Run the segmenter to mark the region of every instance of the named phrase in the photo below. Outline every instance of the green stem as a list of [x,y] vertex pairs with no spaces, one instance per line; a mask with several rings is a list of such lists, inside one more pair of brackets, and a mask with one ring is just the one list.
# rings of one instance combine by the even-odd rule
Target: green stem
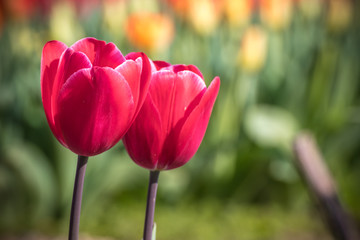
[[152,236],[153,225],[154,219],[155,206],[157,189],[158,185],[159,171],[150,171],[149,183],[147,200],[146,213],[145,219],[144,230],[143,240],[151,240]]
[[78,155],[78,159],[77,166],[74,185],[72,204],[71,211],[70,219],[69,232],[69,240],[78,240],[80,218],[81,206],[83,187],[85,174],[88,157]]

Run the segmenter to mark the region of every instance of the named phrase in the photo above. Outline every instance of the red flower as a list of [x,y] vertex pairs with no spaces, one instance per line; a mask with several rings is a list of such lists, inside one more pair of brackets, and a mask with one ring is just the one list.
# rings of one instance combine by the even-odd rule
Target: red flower
[[6,12],[6,16],[16,20],[27,20],[32,17],[39,13],[43,16],[47,17],[51,11],[52,6],[54,2],[53,0],[4,0],[0,1],[0,8],[4,8]]
[[202,75],[198,68],[192,65],[171,65],[165,62],[155,61],[152,66],[153,68],[152,78],[148,94],[140,113],[123,139],[124,144],[130,156],[138,165],[151,170],[165,170],[180,167],[190,160],[197,150],[204,136],[216,97],[218,93],[220,85],[220,80],[217,76],[207,89]]
[[78,155],[91,156],[99,154],[109,149],[122,138],[134,120],[145,99],[149,87],[151,70],[151,65],[145,54],[138,53],[136,59],[126,59],[113,43],[107,43],[91,38],[86,38],[78,41],[70,47],[58,41],[49,41],[43,48],[41,64],[41,84],[42,100],[47,120],[53,133],[60,143]]

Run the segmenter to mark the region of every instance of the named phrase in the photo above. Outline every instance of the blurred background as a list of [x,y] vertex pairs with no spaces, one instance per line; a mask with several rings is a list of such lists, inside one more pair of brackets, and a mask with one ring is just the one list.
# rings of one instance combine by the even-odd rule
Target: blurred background
[[[101,0],[0,0],[0,238],[44,239],[67,236],[73,184],[77,157],[58,143],[49,128],[42,108],[40,86],[40,61],[42,48],[47,41],[55,39],[70,45],[81,38],[90,36],[115,43],[124,55],[132,51],[143,51],[153,60],[161,59],[174,63],[194,64],[203,72],[207,86],[216,75],[221,77],[221,89],[203,142],[194,158],[183,167],[160,174],[157,205],[155,217],[158,239],[208,239],[331,239],[295,167],[292,146],[294,136],[305,129],[314,135],[336,181],[341,202],[359,225],[360,217],[360,3],[353,0]],[[134,164],[127,155],[124,146],[120,143],[106,153],[90,158],[86,173],[80,231],[83,236],[104,237],[111,239],[141,239],[145,212],[148,172]]]

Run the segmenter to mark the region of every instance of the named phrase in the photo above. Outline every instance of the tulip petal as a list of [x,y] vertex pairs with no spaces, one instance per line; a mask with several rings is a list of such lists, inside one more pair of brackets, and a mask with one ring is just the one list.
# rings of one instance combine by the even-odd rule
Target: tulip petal
[[115,68],[121,64],[126,60],[119,49],[117,48],[115,44],[111,43],[108,43],[100,49],[100,51],[96,53],[96,57],[94,62],[94,66],[98,66]]
[[118,66],[115,70],[121,74],[128,83],[130,87],[131,88],[135,106],[137,106],[140,92],[140,81],[142,65],[142,60],[143,59],[139,58],[135,61],[131,60],[127,60],[122,64]]
[[175,73],[177,73],[181,71],[185,71],[186,70],[191,71],[198,75],[203,79],[205,79],[204,78],[200,70],[194,65],[186,65],[182,64],[172,65],[170,63],[163,61],[153,61],[154,67],[154,68],[156,71],[163,70],[170,70],[174,72]]
[[143,104],[145,100],[150,86],[152,70],[151,69],[151,62],[147,56],[143,53],[139,52],[135,53],[131,53],[126,56],[126,59],[131,59],[137,61],[139,61],[137,59],[141,58],[142,60],[141,76],[139,90],[139,96],[135,113],[134,117],[134,121]]
[[60,127],[68,148],[79,155],[90,156],[98,154],[107,150],[117,143],[125,133],[131,120],[134,110],[134,104],[130,87],[123,77],[117,72],[110,68],[105,68],[95,67],[91,69],[82,69],[72,75],[64,85],[59,95],[58,104],[58,113],[55,117],[55,121]]
[[136,60],[139,56],[139,52],[131,52],[129,53],[124,57],[129,60],[129,59],[134,60]]
[[149,90],[149,94],[150,94],[155,106],[159,110],[160,118],[164,128],[164,134],[170,132],[172,125],[172,114],[173,104],[175,92],[175,82],[177,75],[170,71],[159,71],[154,73],[153,73],[151,82]]
[[172,104],[172,109],[170,113],[170,120],[168,124],[167,135],[159,161],[159,165],[165,166],[176,158],[176,150],[178,138],[181,130],[185,122],[189,116],[191,114],[202,98],[206,90],[206,86],[203,80],[196,74],[190,71],[182,71],[177,73],[175,82],[174,93]]
[[203,76],[199,69],[194,65],[187,65],[180,64],[176,65],[172,65],[170,68],[176,73],[178,73],[178,72],[187,70],[192,72],[196,74],[201,77],[202,80],[204,80]]
[[98,40],[94,38],[88,37],[89,38],[84,38],[80,40],[73,44],[70,48],[71,48],[75,51],[79,51],[84,53],[89,59],[92,64],[93,62],[94,64],[97,53],[101,51],[101,50],[105,45],[106,44],[105,41]]
[[52,118],[54,118],[58,112],[57,105],[58,96],[60,91],[65,83],[69,78],[72,75],[76,72],[81,69],[90,68],[91,64],[89,60],[85,54],[81,52],[74,52],[71,48],[67,48],[62,55],[61,55],[57,72],[53,85],[51,100]]
[[171,65],[171,64],[165,61],[153,61],[154,67],[155,65],[156,70],[160,70],[164,68],[170,67]]
[[67,47],[66,45],[61,42],[57,41],[51,41],[46,43],[44,47],[42,52],[41,65],[41,75],[40,77],[41,81],[41,85],[42,101],[46,117],[50,127],[53,133],[60,141],[59,136],[60,134],[58,130],[56,129],[52,115],[51,102],[51,98],[54,81],[57,70],[60,57]]
[[205,134],[206,129],[208,125],[209,120],[220,86],[220,79],[216,76],[205,93],[197,107],[194,109],[185,122],[181,130],[177,141],[176,152],[174,160],[168,164],[167,169],[171,169],[176,168],[185,164],[196,152],[199,147],[202,140]]
[[115,44],[111,43],[106,44],[104,41],[101,41],[94,38],[85,38],[78,41],[70,47],[75,51],[82,52],[87,55],[90,61],[94,66],[107,67],[115,68],[125,61],[125,58]]
[[[43,81],[44,77],[50,79],[47,81],[51,82],[54,78],[56,72],[59,59],[61,55],[65,50],[67,47],[64,43],[57,41],[53,40],[55,41],[50,41],[46,43],[44,47],[42,52],[41,65],[41,81]],[[43,76],[46,74],[48,76]]]
[[134,162],[143,167],[149,169],[157,169],[157,165],[160,152],[163,141],[163,132],[162,125],[159,112],[154,103],[150,95],[148,95],[135,121],[130,128],[123,138],[123,142],[130,156],[134,161]]
[[58,75],[55,77],[58,77],[59,84],[64,84],[69,77],[74,73],[81,69],[86,68],[91,68],[92,66],[91,62],[89,60],[85,54],[81,52],[73,52],[70,48],[65,51],[65,52],[63,56],[61,57],[58,69]]
[[187,118],[188,116],[198,104],[201,98],[206,90],[206,86],[203,80],[197,75],[190,71],[182,71],[177,73],[177,77],[175,81],[175,93],[174,100],[173,105],[174,103],[172,122],[172,127],[177,124],[178,121],[183,118]]

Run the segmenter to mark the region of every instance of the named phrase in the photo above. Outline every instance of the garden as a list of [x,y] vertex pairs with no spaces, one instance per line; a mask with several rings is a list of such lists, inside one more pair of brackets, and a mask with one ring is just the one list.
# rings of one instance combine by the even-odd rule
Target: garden
[[[153,239],[225,240],[302,239],[356,239],[336,235],[337,227],[326,222],[335,207],[326,208],[308,172],[321,182],[330,179],[336,207],[340,207],[353,229],[360,229],[360,1],[354,0],[93,0],[0,0],[0,239],[66,239],[69,233],[74,184],[79,162],[86,156],[86,172],[83,184],[79,230],[79,239],[142,239],[148,194],[149,172],[159,172],[154,220],[150,227]],[[184,126],[179,133],[168,134],[158,161],[153,150],[159,140],[156,130],[146,131],[164,119],[159,110],[166,103],[172,104],[170,111],[182,111],[184,120],[175,114],[168,120],[174,129]],[[151,83],[162,78],[171,79],[170,75],[177,79],[190,79],[197,82],[196,86],[181,85],[194,99],[191,104],[165,87],[152,87]],[[303,136],[310,138],[315,149],[307,166],[300,165],[304,159],[297,145]],[[87,46],[105,46],[98,58],[92,58]],[[80,76],[95,84],[72,84],[64,81]],[[87,119],[78,122],[76,116],[87,116],[88,112],[99,115],[95,123]],[[65,89],[56,89],[46,81],[59,81],[63,78]],[[123,82],[115,81],[110,68],[117,70]],[[128,76],[137,76],[139,87],[135,87]],[[86,140],[86,135],[97,136],[93,144]],[[55,74],[62,67],[66,70],[61,78]],[[52,68],[54,59],[65,64]],[[77,72],[65,75],[73,65]],[[171,161],[160,160],[170,155]],[[116,115],[111,123],[106,120]]]

